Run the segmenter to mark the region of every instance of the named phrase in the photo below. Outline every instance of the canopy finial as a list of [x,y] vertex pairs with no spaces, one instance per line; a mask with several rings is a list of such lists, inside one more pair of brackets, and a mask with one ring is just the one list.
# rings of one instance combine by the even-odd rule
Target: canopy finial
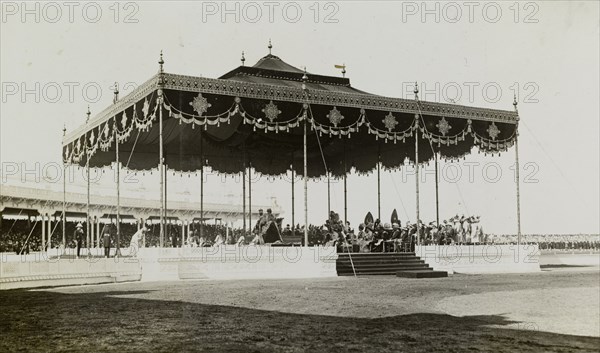
[[87,116],[86,121],[86,125],[89,122],[91,113],[90,111],[89,104],[88,107],[86,114]]
[[269,40],[268,49],[269,49],[269,53],[271,56],[272,52],[272,47],[273,49],[272,43],[270,38]]
[[113,104],[114,104],[118,101],[119,97],[119,93],[118,82],[115,82],[114,87],[114,93]]
[[63,137],[66,136],[66,123],[63,123]]
[[161,49],[160,53],[160,57],[158,62],[159,64],[159,73],[163,73],[164,72],[163,67],[164,63],[163,56],[163,52]]
[[306,82],[308,81],[307,70],[306,72],[306,67],[304,67],[304,73],[302,77],[302,89],[305,90],[306,90]]
[[343,68],[341,72],[343,76],[343,78],[345,78],[346,70],[346,66],[344,62],[343,67]]
[[418,83],[415,81],[414,89],[413,91],[415,95],[415,99],[418,100],[418,95],[419,91],[418,87]]
[[242,51],[241,56],[241,62],[243,67],[245,64],[245,60],[246,60],[245,58],[244,51]]
[[516,94],[515,92],[514,97],[513,104],[515,112],[518,112],[518,104]]

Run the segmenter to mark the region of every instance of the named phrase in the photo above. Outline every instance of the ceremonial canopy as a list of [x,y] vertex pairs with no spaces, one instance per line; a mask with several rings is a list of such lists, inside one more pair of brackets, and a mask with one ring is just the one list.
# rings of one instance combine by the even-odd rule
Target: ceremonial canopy
[[[266,175],[281,175],[291,168],[298,174],[303,175],[304,123],[307,131],[307,173],[310,178],[327,174],[326,166],[332,176],[342,176],[353,168],[359,173],[367,173],[376,168],[378,163],[388,169],[400,167],[407,159],[415,161],[415,136],[418,135],[419,163],[426,162],[438,152],[442,158],[460,158],[476,146],[485,153],[497,153],[507,150],[515,141],[518,119],[516,112],[386,97],[368,93],[353,87],[348,78],[327,76],[310,73],[288,64],[275,55],[269,54],[252,66],[240,66],[216,79],[178,75],[164,72],[161,57],[159,73],[77,129],[66,135],[63,141],[63,157],[66,164],[89,165],[93,167],[107,166],[115,161],[115,138],[119,141],[120,160],[130,170],[147,170],[159,165],[160,113],[162,117],[163,148],[165,163],[170,170],[195,171],[206,165],[221,173],[238,173],[250,166],[257,172]],[[374,79],[384,75],[374,70]]]

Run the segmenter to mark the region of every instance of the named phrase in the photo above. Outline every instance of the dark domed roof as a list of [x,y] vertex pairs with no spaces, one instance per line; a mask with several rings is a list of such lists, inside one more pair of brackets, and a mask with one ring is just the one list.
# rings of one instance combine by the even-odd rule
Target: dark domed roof
[[303,70],[300,69],[288,64],[282,60],[277,56],[269,54],[259,60],[253,67],[255,68],[272,70],[279,71],[298,73],[303,73]]

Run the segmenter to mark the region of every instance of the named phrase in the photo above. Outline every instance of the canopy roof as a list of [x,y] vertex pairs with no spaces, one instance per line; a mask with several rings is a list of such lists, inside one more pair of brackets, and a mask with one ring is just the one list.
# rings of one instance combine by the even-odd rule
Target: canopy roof
[[375,169],[379,160],[384,168],[399,168],[406,159],[414,161],[415,135],[419,135],[419,163],[427,162],[436,151],[446,158],[458,158],[469,153],[474,146],[487,153],[503,152],[513,145],[519,117],[516,111],[505,111],[379,96],[361,91],[351,86],[349,79],[308,73],[284,62],[278,57],[270,54],[261,59],[252,67],[240,66],[217,79],[172,74],[161,71],[128,95],[107,108],[87,123],[65,136],[63,140],[63,158],[65,163],[85,166],[88,158],[91,167],[104,167],[115,161],[115,135],[119,141],[120,161],[131,170],[145,170],[157,167],[159,159],[159,113],[163,115],[163,139],[165,162],[170,169],[181,171],[199,170],[204,164],[221,173],[240,173],[247,165],[265,175],[280,175],[292,168],[300,175],[303,171],[303,124],[307,123],[308,145],[308,176],[313,177],[324,175],[328,169],[333,176],[340,176],[354,168],[361,174]]

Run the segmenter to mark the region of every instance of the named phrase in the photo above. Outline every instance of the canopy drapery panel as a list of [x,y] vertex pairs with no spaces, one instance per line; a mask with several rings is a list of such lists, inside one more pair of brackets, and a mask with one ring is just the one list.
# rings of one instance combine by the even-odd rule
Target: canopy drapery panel
[[[84,166],[99,167],[108,166],[116,160],[115,140],[119,141],[120,162],[129,170],[147,170],[155,168],[159,162],[159,116],[162,112],[164,157],[167,168],[177,171],[195,171],[206,165],[221,173],[239,173],[249,165],[258,173],[272,176],[281,175],[292,169],[299,175],[303,174],[303,132],[305,123],[307,127],[307,157],[309,178],[323,176],[329,171],[332,176],[341,176],[353,169],[359,173],[368,173],[375,169],[379,161],[384,169],[400,168],[408,160],[415,162],[415,137],[419,138],[419,163],[426,163],[438,152],[442,158],[453,159],[466,155],[475,147],[487,154],[504,152],[514,144],[518,122],[517,112],[487,109],[377,96],[355,90],[339,78],[331,81],[341,87],[323,85],[324,78],[319,76],[320,87],[309,80],[304,80],[305,88],[291,75],[284,86],[236,79],[235,75],[226,79],[212,79],[160,73],[63,139],[63,159],[65,163]],[[247,78],[249,69],[241,70]],[[270,75],[268,82],[275,81]]]

